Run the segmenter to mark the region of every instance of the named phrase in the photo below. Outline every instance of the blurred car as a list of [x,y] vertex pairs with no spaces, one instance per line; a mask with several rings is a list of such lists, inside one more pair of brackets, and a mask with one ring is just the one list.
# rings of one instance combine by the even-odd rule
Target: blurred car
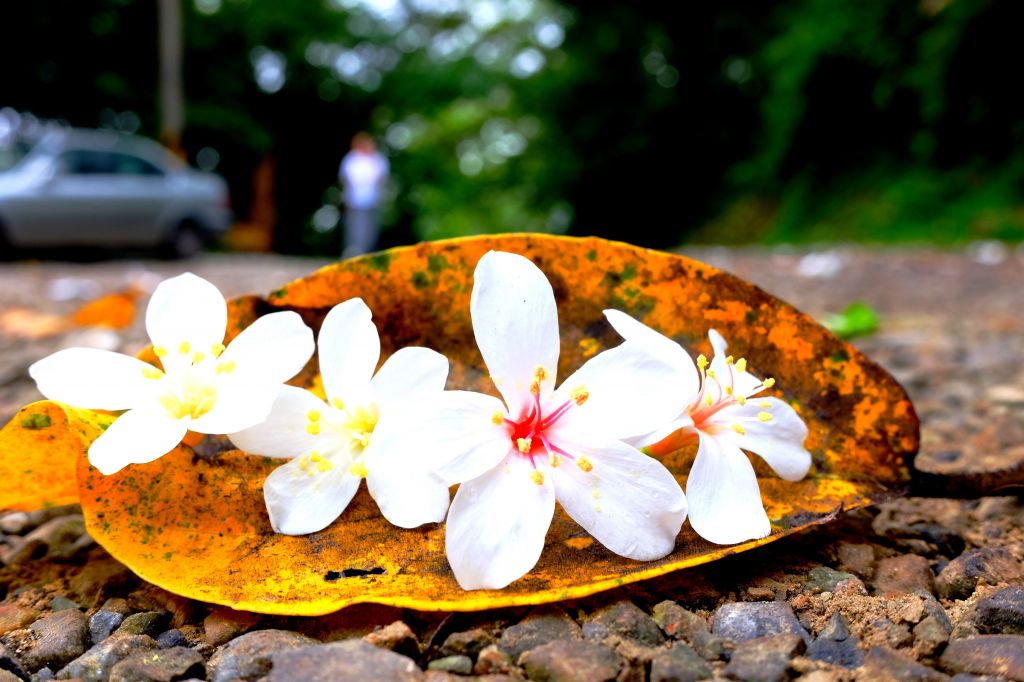
[[201,251],[205,242],[224,233],[231,224],[227,183],[217,175],[192,169],[166,149],[149,139],[106,131],[67,129],[49,132],[11,168],[0,173],[0,242],[4,249],[76,246],[155,248],[172,257],[188,257]]

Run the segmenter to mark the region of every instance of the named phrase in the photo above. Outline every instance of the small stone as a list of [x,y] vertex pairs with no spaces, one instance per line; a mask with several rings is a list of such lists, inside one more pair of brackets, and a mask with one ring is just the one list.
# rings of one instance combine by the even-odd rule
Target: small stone
[[0,607],[0,636],[12,631],[23,628],[36,621],[40,616],[39,612],[33,609],[26,608],[13,604],[2,604]]
[[193,678],[205,679],[206,671],[204,659],[198,651],[183,647],[175,647],[170,649],[148,652],[136,652],[114,665],[109,678],[110,682],[176,682]]
[[117,634],[105,639],[69,663],[55,675],[57,679],[70,679],[79,678],[84,682],[99,682],[107,680],[114,665],[138,651],[149,651],[157,649],[157,644],[147,635]]
[[15,676],[19,679],[28,679],[28,674],[21,665],[21,663],[9,649],[4,644],[0,643],[0,671],[5,671]]
[[650,682],[694,682],[712,677],[713,673],[707,662],[690,647],[683,642],[675,642],[669,650],[658,653],[651,661]]
[[157,645],[162,649],[167,649],[175,647],[186,647],[190,646],[190,642],[180,630],[176,629],[171,629],[162,633],[155,638]]
[[[583,633],[586,638],[588,625],[597,625],[608,634],[616,635],[624,639],[631,640],[641,645],[653,647],[659,646],[665,642],[665,638],[658,625],[651,617],[632,602],[627,600],[622,600],[600,610],[594,614],[584,626]],[[604,638],[599,636],[593,639]]]
[[976,607],[975,624],[981,634],[1013,634],[1024,635],[1024,588],[1014,586],[999,590],[978,601]]
[[808,646],[807,654],[809,658],[846,668],[855,668],[860,666],[863,660],[863,653],[858,646],[859,640],[850,634],[847,619],[837,610],[817,639]]
[[407,624],[401,621],[396,621],[366,635],[362,639],[375,646],[391,650],[401,654],[415,658],[420,655],[420,645],[415,635]]
[[92,541],[85,532],[84,520],[81,514],[71,514],[51,519],[26,535],[8,557],[8,564],[22,563],[46,556],[57,559],[67,559],[76,554],[82,549],[92,544]]
[[92,644],[97,644],[101,642],[111,635],[116,628],[124,621],[125,617],[122,613],[101,609],[92,615],[89,620],[89,626]]
[[656,605],[653,610],[653,619],[669,637],[686,640],[699,655],[707,660],[714,660],[720,658],[723,652],[722,639],[710,632],[706,619],[683,608],[673,601],[666,600]]
[[863,666],[864,675],[863,679],[875,682],[944,682],[949,679],[947,675],[933,669],[920,664],[913,660],[884,647],[872,647],[865,658]]
[[54,613],[38,620],[29,627],[35,639],[22,655],[22,662],[29,671],[36,671],[45,666],[54,669],[60,669],[83,653],[87,647],[89,633],[87,618],[78,610],[67,610]]
[[1024,635],[983,635],[974,638],[952,640],[941,655],[940,664],[944,669],[957,673],[969,673],[979,675],[992,675],[1015,680],[1024,680]]
[[879,561],[873,579],[874,593],[880,596],[905,594],[921,590],[933,594],[935,587],[934,575],[931,570],[928,560],[921,556],[914,554],[904,554],[893,557],[884,558]]
[[238,611],[225,607],[219,607],[212,610],[210,614],[204,619],[204,625],[205,641],[212,646],[217,646],[226,642],[254,627],[259,621],[258,615],[242,611]]
[[424,675],[412,659],[388,650],[375,647],[361,640],[348,640],[281,651],[272,655],[272,669],[262,682],[292,682],[299,680],[306,682],[364,682],[371,679],[377,682],[415,682],[423,679]]
[[54,611],[58,611],[72,609],[81,609],[81,606],[76,602],[63,596],[57,595],[50,600],[50,608]]
[[583,636],[580,627],[561,610],[551,607],[535,610],[520,622],[505,629],[499,640],[499,646],[510,654],[515,660],[523,653],[535,647],[560,639],[579,639]]
[[473,662],[468,656],[462,655],[450,655],[428,662],[428,668],[432,670],[438,670],[463,675],[467,675],[471,673],[473,668]]
[[859,578],[853,577],[841,581],[837,583],[834,589],[833,595],[838,598],[856,596],[867,596],[868,592],[863,582]]
[[31,676],[31,682],[48,682],[55,679],[53,671],[48,667],[43,667]]
[[785,602],[736,602],[725,604],[718,608],[713,619],[712,632],[716,635],[738,642],[771,635],[790,634],[799,635],[806,643],[810,643],[810,635],[800,624],[795,615],[791,606]]
[[170,619],[170,614],[163,611],[148,611],[146,612],[138,613],[128,616],[117,629],[115,633],[134,634],[143,634],[151,637],[155,637],[165,629]]
[[990,584],[1019,581],[1023,578],[1021,564],[1009,551],[1001,547],[983,547],[965,552],[947,564],[937,577],[937,585],[940,596],[947,599],[965,599],[970,597],[979,581],[984,580]]
[[6,670],[0,669],[0,682],[22,682],[26,679],[30,679],[26,672],[25,677],[20,677],[17,675]]
[[214,653],[209,662],[209,674],[212,682],[224,682],[241,679],[256,679],[267,675],[271,668],[271,659],[274,654],[289,650],[313,646],[320,644],[316,640],[296,632],[284,630],[269,629],[246,633],[227,643]]
[[915,651],[924,656],[932,656],[949,641],[951,627],[948,622],[942,622],[939,618],[929,615],[913,628],[913,632],[915,639]]
[[838,547],[838,557],[840,570],[848,572],[866,580],[871,578],[874,572],[875,560],[875,551],[873,545],[857,543],[841,543]]
[[825,566],[819,566],[809,571],[807,579],[804,585],[804,590],[814,593],[829,592],[834,592],[838,584],[843,581],[849,579],[857,577],[850,573],[838,571]]
[[724,672],[730,677],[751,682],[778,682],[786,678],[791,658],[802,651],[805,645],[801,636],[791,633],[749,639],[741,642],[736,647]]
[[510,673],[516,668],[513,660],[509,654],[502,650],[496,645],[489,645],[480,651],[473,669],[473,673],[477,675],[502,675]]
[[463,655],[476,657],[484,648],[494,644],[494,638],[488,631],[481,628],[474,628],[469,630],[450,634],[445,640],[439,650],[442,656]]
[[519,658],[519,665],[524,668],[529,679],[544,680],[551,682],[577,682],[585,680],[589,682],[611,682],[617,678],[624,664],[623,659],[615,652],[594,642],[563,639],[532,648]]
[[11,512],[0,516],[0,529],[4,534],[13,535],[21,535],[29,527],[29,515],[25,512]]
[[[82,604],[93,605],[104,599],[108,602],[115,601],[125,604],[124,616],[128,614],[127,607],[124,599],[106,599],[107,595],[127,593],[129,586],[133,585],[138,579],[125,567],[111,557],[91,557],[84,567],[71,578],[68,584],[71,591]],[[104,610],[117,610],[103,605]]]
[[101,607],[101,610],[108,611],[120,614],[125,617],[126,617],[132,613],[132,611],[125,599],[114,597],[106,600]]

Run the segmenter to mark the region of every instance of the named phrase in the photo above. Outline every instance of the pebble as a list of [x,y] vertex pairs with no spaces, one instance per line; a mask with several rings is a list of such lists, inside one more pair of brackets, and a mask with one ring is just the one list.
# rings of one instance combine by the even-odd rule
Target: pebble
[[5,671],[16,676],[18,679],[27,679],[28,675],[15,655],[2,643],[0,643],[0,671]]
[[424,674],[412,659],[388,650],[378,648],[361,640],[349,640],[281,651],[272,655],[272,669],[262,682],[361,682],[372,680],[376,682],[417,682],[424,679]]
[[206,671],[204,659],[198,651],[184,647],[176,647],[155,652],[136,652],[113,666],[109,678],[110,682],[174,682],[194,678],[205,679]]
[[479,675],[502,675],[511,673],[515,668],[514,662],[510,655],[501,649],[496,645],[489,645],[480,651],[473,668],[473,673]]
[[940,573],[936,581],[940,596],[947,599],[966,599],[970,597],[979,581],[984,580],[990,584],[1018,581],[1023,577],[1021,563],[1008,551],[1001,547],[984,547],[967,551],[948,563]]
[[716,635],[738,642],[771,635],[788,634],[798,634],[806,643],[810,643],[810,636],[797,619],[791,606],[785,602],[736,602],[725,604],[718,608],[713,619],[712,632]]
[[726,676],[749,682],[779,682],[786,678],[791,658],[802,651],[805,645],[804,639],[796,634],[790,633],[753,638],[740,642],[734,650],[729,662],[724,671]]
[[415,658],[420,655],[420,645],[415,635],[406,623],[398,620],[388,625],[377,629],[363,637],[364,641],[378,647],[388,649]]
[[58,611],[70,609],[81,609],[81,606],[76,602],[63,596],[58,595],[52,598],[49,603],[50,607],[53,611]]
[[85,531],[84,519],[81,514],[71,514],[51,519],[23,537],[7,559],[7,564],[17,564],[48,556],[54,559],[67,559],[93,543]]
[[654,619],[629,600],[622,600],[599,610],[584,624],[582,631],[585,638],[599,640],[610,634],[632,641],[643,646],[655,647],[665,643],[665,637]]
[[935,590],[935,580],[927,558],[914,554],[904,554],[893,557],[884,558],[879,561],[874,574],[873,583],[875,594],[882,596],[911,593],[921,590],[933,594]]
[[105,639],[69,663],[55,675],[57,679],[66,679],[79,678],[84,682],[99,682],[107,680],[114,665],[129,656],[139,651],[149,651],[157,649],[157,643],[147,635],[118,634]]
[[860,543],[840,543],[837,550],[840,570],[852,573],[863,579],[870,579],[874,573],[875,561],[875,551],[872,545]]
[[296,632],[276,629],[254,631],[244,634],[221,647],[214,653],[209,662],[209,670],[211,682],[225,682],[238,679],[256,679],[267,674],[271,667],[271,657],[279,652],[311,646],[319,644],[316,640]]
[[651,661],[650,682],[694,682],[712,677],[713,673],[711,668],[703,658],[689,646],[681,642],[675,642],[668,650],[658,653]]
[[1011,634],[1024,635],[1024,588],[1015,586],[1002,589],[987,596],[977,602],[975,614],[975,625],[982,634]]
[[12,512],[0,516],[0,531],[8,535],[21,535],[28,529],[30,521],[28,513],[24,512]]
[[125,616],[121,613],[101,609],[92,615],[89,620],[89,626],[92,643],[96,644],[104,640],[112,634],[124,620]]
[[473,661],[468,656],[462,655],[450,655],[428,662],[428,668],[432,670],[439,670],[457,674],[466,675],[471,674],[473,667]]
[[11,631],[23,628],[34,622],[40,617],[40,613],[34,609],[26,608],[13,604],[0,604],[0,636],[4,635]]
[[439,651],[442,656],[459,655],[465,655],[475,658],[485,648],[493,644],[495,640],[491,633],[481,628],[473,628],[465,631],[452,633],[445,639]]
[[884,647],[872,647],[866,655],[862,669],[864,673],[863,679],[873,682],[943,682],[950,680],[948,676],[940,672],[922,665],[907,657]]
[[653,618],[666,635],[673,638],[685,640],[702,657],[708,660],[716,660],[722,656],[723,650],[721,637],[711,634],[706,619],[681,607],[675,602],[667,600],[656,605],[653,610]]
[[22,662],[29,671],[36,671],[43,667],[54,669],[60,669],[83,653],[87,648],[89,632],[87,618],[78,610],[65,610],[43,617],[31,625],[30,629],[35,638],[28,648],[22,655]]
[[259,620],[259,616],[248,612],[238,611],[225,607],[216,607],[204,620],[205,641],[212,646],[218,646],[247,631],[256,625]]
[[952,628],[948,621],[944,621],[936,616],[928,615],[912,629],[915,640],[915,649],[919,654],[930,657],[939,651],[949,640]]
[[7,670],[0,669],[0,682],[23,682],[24,679],[29,679],[27,675],[23,678]]
[[863,653],[859,647],[859,640],[850,634],[848,621],[840,612],[836,610],[817,639],[808,646],[807,653],[809,658],[845,668],[855,668],[860,666],[863,660]]
[[840,571],[824,566],[819,566],[809,571],[806,582],[804,584],[804,590],[814,593],[829,592],[834,592],[838,584],[844,580],[857,578],[854,574]]
[[579,639],[583,636],[580,627],[559,608],[542,608],[534,611],[520,622],[505,629],[499,640],[499,646],[516,660],[523,653],[538,646],[560,639]]
[[940,664],[944,669],[957,673],[968,673],[980,675],[992,675],[1015,680],[1024,680],[1024,635],[983,635],[968,639],[959,639],[951,641],[940,657]]
[[616,680],[625,662],[616,652],[591,641],[570,640],[562,639],[536,647],[523,654],[518,661],[530,679],[552,682],[611,682]]
[[146,635],[154,637],[165,630],[170,619],[170,614],[163,611],[148,611],[131,615],[124,619],[120,626],[116,629],[115,634],[121,633],[125,634]]
[[155,638],[156,642],[161,649],[167,649],[182,646],[186,647],[190,646],[190,642],[181,630],[175,629],[171,629],[162,633]]

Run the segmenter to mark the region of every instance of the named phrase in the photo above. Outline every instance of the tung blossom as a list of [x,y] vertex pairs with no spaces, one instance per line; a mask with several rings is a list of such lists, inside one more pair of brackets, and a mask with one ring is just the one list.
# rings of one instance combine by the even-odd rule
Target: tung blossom
[[128,355],[90,348],[68,348],[34,363],[28,371],[45,397],[79,408],[124,411],[89,448],[89,462],[107,476],[129,464],[151,462],[175,448],[189,431],[207,434],[227,434],[263,421],[273,405],[278,387],[299,372],[314,352],[312,332],[295,312],[277,312],[259,318],[225,347],[223,343],[227,321],[227,304],[215,285],[189,272],[160,283],[154,292],[146,311],[146,327],[163,370]]
[[686,407],[667,425],[633,442],[638,445],[652,445],[680,430],[699,439],[698,451],[686,484],[690,524],[699,535],[716,544],[731,544],[770,535],[771,526],[762,502],[755,472],[744,451],[758,454],[783,480],[796,481],[806,476],[811,464],[811,454],[802,446],[809,433],[806,425],[791,406],[775,397],[757,396],[775,385],[773,378],[759,379],[747,370],[746,359],[735,360],[726,354],[727,342],[713,328],[708,334],[715,354],[710,362],[702,354],[697,358],[697,372],[691,359],[679,345],[641,323],[620,313],[609,315],[609,320],[618,333],[630,341],[644,346],[681,372],[694,376],[699,372],[700,381],[681,384],[677,391],[685,397]]
[[477,265],[471,303],[472,321],[477,343],[502,400],[475,392],[455,391],[444,393],[428,420],[404,442],[404,446],[424,453],[447,483],[462,483],[449,510],[446,533],[446,552],[457,581],[464,589],[501,588],[528,572],[538,562],[557,500],[567,513],[603,545],[621,556],[648,561],[670,554],[686,513],[686,500],[677,482],[662,464],[621,440],[645,433],[673,418],[684,407],[676,388],[682,378],[677,370],[631,342],[598,354],[555,389],[555,377],[560,347],[557,311],[551,286],[542,272],[525,257],[508,253],[488,252]]
[[327,402],[305,389],[283,386],[267,421],[229,436],[238,447],[252,454],[292,459],[271,473],[264,484],[264,498],[274,531],[295,536],[323,530],[342,513],[356,493],[362,478],[386,519],[398,526],[409,528],[445,519],[449,501],[448,487],[424,468],[417,450],[391,448],[392,436],[414,429],[425,409],[442,394],[448,373],[448,361],[443,355],[426,348],[410,347],[397,350],[374,375],[380,354],[380,340],[368,306],[358,297],[335,306],[324,319],[318,340],[320,370]]

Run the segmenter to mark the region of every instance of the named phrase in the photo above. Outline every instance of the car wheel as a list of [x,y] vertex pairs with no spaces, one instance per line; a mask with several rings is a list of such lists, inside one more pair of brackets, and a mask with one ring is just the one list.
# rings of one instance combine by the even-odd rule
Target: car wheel
[[170,258],[183,259],[190,258],[202,252],[205,242],[204,235],[194,223],[186,221],[180,224],[164,247],[165,255]]

